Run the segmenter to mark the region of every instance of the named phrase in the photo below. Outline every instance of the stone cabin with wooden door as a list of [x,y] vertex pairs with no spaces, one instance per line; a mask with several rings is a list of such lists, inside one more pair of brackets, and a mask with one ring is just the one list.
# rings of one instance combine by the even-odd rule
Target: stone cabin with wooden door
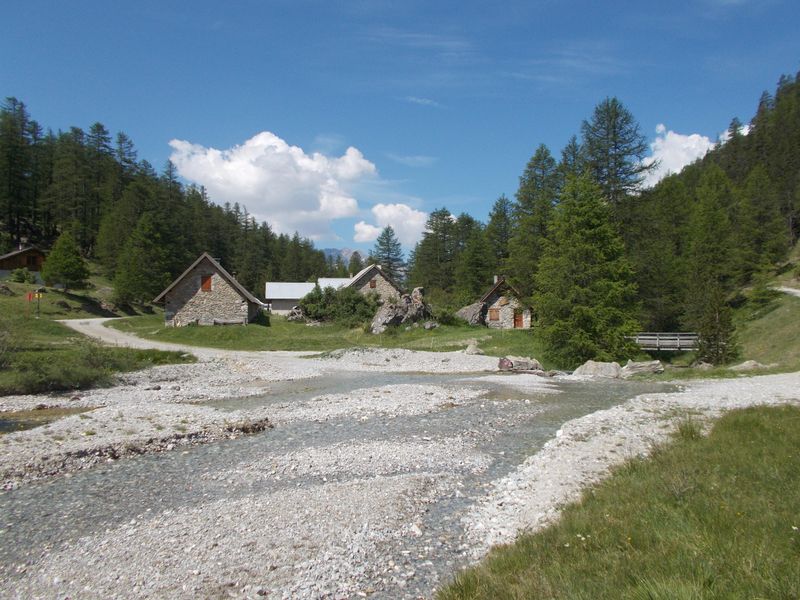
[[165,303],[165,325],[177,327],[193,324],[208,325],[248,324],[256,318],[265,305],[249,292],[213,258],[207,253],[203,253],[196,261],[155,299],[153,303]]
[[495,276],[493,287],[479,300],[487,306],[485,325],[491,328],[504,329],[526,329],[531,327],[532,321],[532,309],[521,302],[519,293],[502,277]]

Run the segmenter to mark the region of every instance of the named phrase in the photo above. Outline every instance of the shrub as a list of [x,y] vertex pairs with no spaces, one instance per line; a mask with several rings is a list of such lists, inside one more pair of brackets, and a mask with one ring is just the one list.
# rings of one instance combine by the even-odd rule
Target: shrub
[[10,281],[18,283],[25,283],[32,284],[36,282],[36,278],[34,273],[30,272],[26,267],[16,269],[12,270],[8,278]]
[[366,296],[352,288],[344,288],[335,290],[329,286],[322,290],[318,285],[300,301],[300,306],[307,317],[317,320],[335,322],[346,327],[353,328],[372,319],[377,309],[377,296],[373,294]]

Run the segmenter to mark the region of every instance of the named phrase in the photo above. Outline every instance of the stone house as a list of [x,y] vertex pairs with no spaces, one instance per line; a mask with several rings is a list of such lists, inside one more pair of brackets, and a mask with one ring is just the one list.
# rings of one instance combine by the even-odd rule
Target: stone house
[[532,311],[530,307],[523,304],[520,300],[520,294],[502,277],[495,276],[494,286],[479,300],[486,305],[486,313],[485,322],[488,327],[500,329],[526,329],[531,327],[532,321]]
[[254,320],[265,305],[251,294],[213,258],[207,253],[203,253],[190,267],[166,288],[153,302],[165,304],[165,325],[170,326],[183,326],[191,324],[207,325],[228,324],[246,324]]
[[300,300],[318,284],[321,288],[331,287],[336,290],[346,287],[353,287],[363,294],[376,293],[382,300],[386,301],[399,298],[402,293],[401,288],[381,269],[380,265],[369,265],[351,278],[319,278],[316,283],[312,282],[265,282],[265,301],[270,307],[272,313],[282,315],[288,314],[293,307],[298,305]]

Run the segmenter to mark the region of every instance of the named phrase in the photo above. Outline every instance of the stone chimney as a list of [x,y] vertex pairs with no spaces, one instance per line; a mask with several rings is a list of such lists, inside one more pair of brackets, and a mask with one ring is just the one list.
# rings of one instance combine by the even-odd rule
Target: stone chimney
[[496,285],[498,282],[500,278],[500,276],[498,275],[494,275],[494,284]]

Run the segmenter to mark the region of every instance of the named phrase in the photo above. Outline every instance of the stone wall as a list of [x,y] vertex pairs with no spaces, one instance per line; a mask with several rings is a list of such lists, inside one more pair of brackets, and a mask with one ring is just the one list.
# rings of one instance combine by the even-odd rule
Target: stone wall
[[[203,325],[212,325],[215,319],[225,321],[241,321],[244,325],[258,313],[258,306],[249,307],[249,303],[206,261],[203,261],[184,277],[165,297],[165,321],[168,326],[182,326],[194,322]],[[211,291],[201,291],[201,278],[205,275],[211,275]]]
[[[361,293],[366,295],[370,293],[377,293],[381,299],[387,301],[396,300],[400,298],[401,292],[388,281],[380,269],[373,269],[366,274],[361,280],[354,282],[353,287]],[[375,280],[375,288],[370,288],[370,281]]]
[[[515,311],[522,310],[522,318],[523,316],[522,328],[531,328],[531,312],[529,308],[525,307],[514,297],[495,293],[487,299],[486,325],[490,328],[503,329],[514,329],[514,317]],[[490,320],[494,309],[498,312],[499,320]]]

